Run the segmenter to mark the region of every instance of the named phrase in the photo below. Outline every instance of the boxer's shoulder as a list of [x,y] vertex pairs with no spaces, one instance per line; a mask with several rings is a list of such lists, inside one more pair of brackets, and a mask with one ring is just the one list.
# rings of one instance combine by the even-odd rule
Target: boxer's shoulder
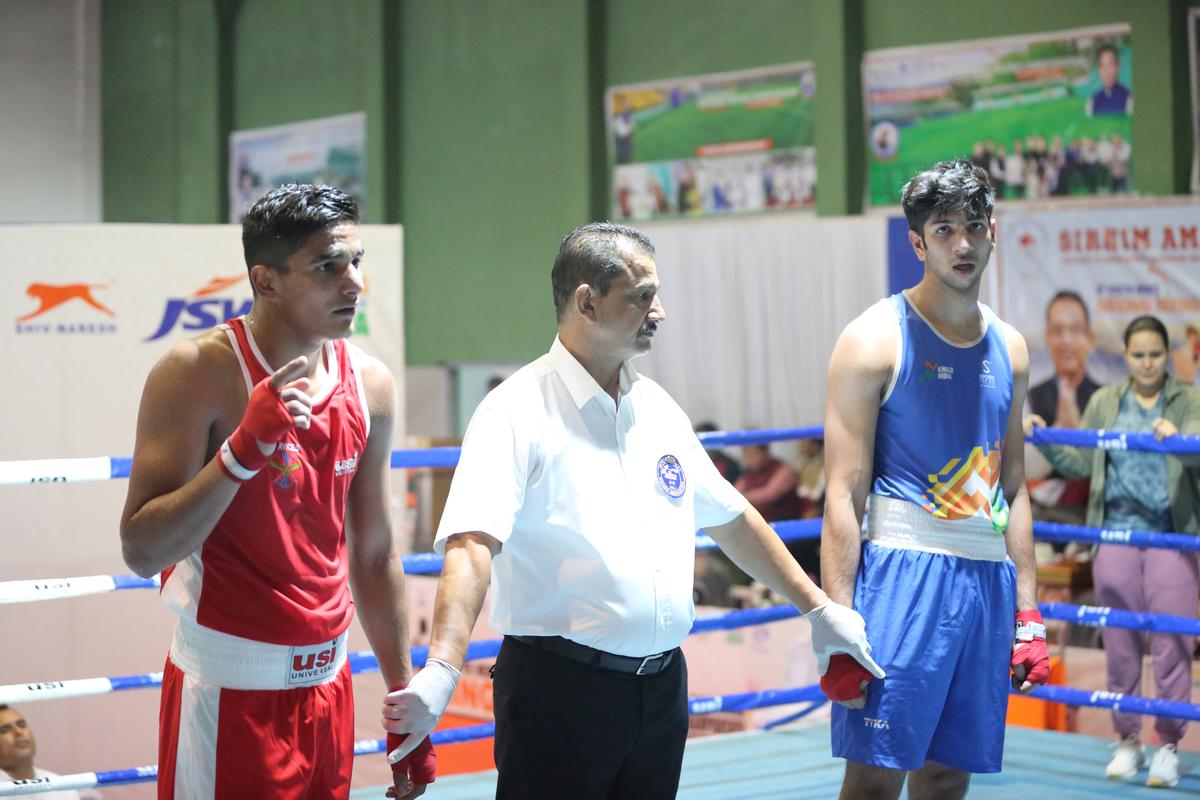
[[224,332],[217,328],[177,342],[161,357],[154,367],[148,380],[148,386],[164,387],[176,398],[176,402],[209,409],[217,417],[223,416],[225,411],[239,417],[248,396],[238,357]]
[[899,326],[894,310],[884,302],[874,304],[845,326],[836,343],[831,366],[841,366],[857,372],[876,373],[882,376],[889,375],[896,363],[900,333]]

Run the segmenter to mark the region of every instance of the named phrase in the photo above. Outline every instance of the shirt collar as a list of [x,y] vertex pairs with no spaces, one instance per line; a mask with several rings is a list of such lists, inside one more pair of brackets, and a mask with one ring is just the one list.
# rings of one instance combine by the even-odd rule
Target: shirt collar
[[[581,408],[594,397],[606,394],[604,390],[584,367],[567,349],[556,336],[548,354],[551,366],[562,379],[577,407]],[[624,397],[640,377],[629,361],[624,361],[620,369],[619,384],[619,394]]]

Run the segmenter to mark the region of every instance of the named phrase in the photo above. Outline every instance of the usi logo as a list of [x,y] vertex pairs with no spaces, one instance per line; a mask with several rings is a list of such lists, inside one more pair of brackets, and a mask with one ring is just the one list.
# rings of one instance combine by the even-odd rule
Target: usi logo
[[296,647],[291,648],[290,668],[287,682],[288,686],[302,686],[320,683],[338,668],[338,639],[333,641],[316,645]]

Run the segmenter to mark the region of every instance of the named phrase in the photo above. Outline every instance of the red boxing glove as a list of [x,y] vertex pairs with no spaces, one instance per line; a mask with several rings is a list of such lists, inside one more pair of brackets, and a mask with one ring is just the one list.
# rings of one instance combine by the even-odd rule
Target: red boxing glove
[[844,653],[837,653],[830,657],[828,669],[820,680],[820,688],[829,699],[835,701],[848,701],[857,699],[864,694],[863,681],[870,682],[874,676],[851,656]]
[[263,454],[257,443],[277,444],[294,426],[294,420],[282,401],[279,390],[273,384],[271,378],[265,378],[256,385],[251,393],[243,416],[238,426],[221,448],[218,461],[226,475],[239,482],[247,480],[264,467],[273,456]]
[[1011,660],[1014,688],[1019,690],[1025,682],[1042,685],[1048,680],[1050,669],[1048,652],[1045,639],[1045,626],[1040,612],[1036,610],[1018,611],[1016,618],[1016,632]]
[[[436,777],[436,754],[428,735],[414,750],[391,766],[393,776],[407,775],[412,784],[426,785],[434,782]],[[394,751],[407,739],[409,734],[397,734],[388,732],[386,738],[385,755]],[[406,683],[389,688],[389,693],[406,688]]]

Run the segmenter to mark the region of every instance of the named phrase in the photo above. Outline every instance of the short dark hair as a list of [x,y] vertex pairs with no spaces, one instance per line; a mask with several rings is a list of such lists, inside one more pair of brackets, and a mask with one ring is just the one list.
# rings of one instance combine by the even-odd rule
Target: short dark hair
[[1119,50],[1116,45],[1110,42],[1103,43],[1096,50],[1096,62],[1099,63],[1101,56],[1106,52],[1110,52],[1119,63],[1120,57]]
[[1132,336],[1139,332],[1148,331],[1156,333],[1161,337],[1165,349],[1169,350],[1169,338],[1167,330],[1163,322],[1155,316],[1149,315],[1143,315],[1132,320],[1125,329],[1123,336],[1124,346],[1128,348]]
[[305,184],[285,184],[269,192],[254,204],[243,219],[242,241],[247,269],[259,264],[285,270],[287,260],[312,233],[343,223],[359,223],[359,208],[353,197],[342,190],[329,186]]
[[1082,297],[1076,292],[1072,290],[1059,290],[1051,299],[1046,307],[1046,316],[1049,317],[1050,308],[1057,302],[1064,300],[1076,302],[1081,308],[1086,321],[1090,327],[1090,312],[1087,304]]
[[969,159],[958,159],[939,163],[911,178],[903,187],[901,195],[903,209],[911,230],[923,237],[923,226],[934,214],[972,211],[983,215],[990,220],[994,206],[994,196],[987,171],[975,165]]
[[627,242],[644,255],[653,256],[655,252],[653,244],[645,234],[632,227],[612,222],[595,222],[575,228],[564,237],[552,268],[552,287],[557,319],[562,321],[576,288],[584,283],[592,286],[603,296],[607,294],[613,281],[627,269],[626,261],[621,252],[622,243]]

